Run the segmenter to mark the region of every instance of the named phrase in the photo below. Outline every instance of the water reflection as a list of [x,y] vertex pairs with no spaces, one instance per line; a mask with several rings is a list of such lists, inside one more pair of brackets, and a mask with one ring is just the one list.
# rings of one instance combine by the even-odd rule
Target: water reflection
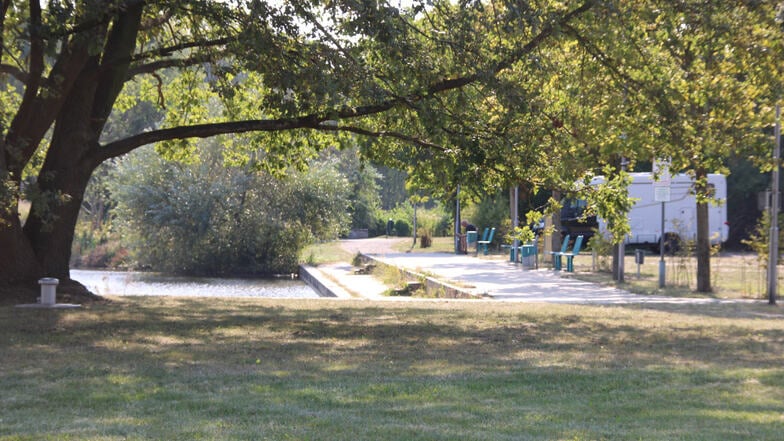
[[273,298],[318,298],[318,294],[302,281],[287,279],[239,279],[183,277],[169,276],[155,273],[84,270],[71,270],[71,278],[80,282],[93,292],[100,295],[126,295],[214,297],[250,297]]

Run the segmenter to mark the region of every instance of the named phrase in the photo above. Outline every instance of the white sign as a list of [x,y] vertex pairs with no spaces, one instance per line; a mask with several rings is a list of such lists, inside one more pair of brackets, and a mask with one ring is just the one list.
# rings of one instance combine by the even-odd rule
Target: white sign
[[654,179],[653,183],[654,189],[654,200],[657,202],[669,202],[671,198],[671,175],[669,170],[670,166],[670,159],[655,159],[653,162],[653,171]]
[[671,190],[670,186],[658,186],[654,185],[654,201],[659,202],[670,202],[671,198]]

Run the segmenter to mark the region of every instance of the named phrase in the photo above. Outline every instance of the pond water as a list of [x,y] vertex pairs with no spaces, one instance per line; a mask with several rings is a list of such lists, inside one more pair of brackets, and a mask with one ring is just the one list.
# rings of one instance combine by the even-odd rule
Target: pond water
[[283,298],[319,298],[318,294],[300,279],[255,279],[209,278],[171,276],[156,273],[85,270],[71,270],[71,278],[83,284],[91,291],[99,295],[156,296],[230,297]]

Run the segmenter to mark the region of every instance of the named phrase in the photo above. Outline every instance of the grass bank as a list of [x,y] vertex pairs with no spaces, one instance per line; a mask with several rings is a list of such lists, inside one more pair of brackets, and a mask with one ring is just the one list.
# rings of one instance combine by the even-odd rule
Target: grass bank
[[762,304],[599,307],[442,301],[409,303],[317,300],[245,300],[160,298],[120,298],[80,310],[48,311],[0,308],[0,440],[139,440],[143,439],[330,440],[775,440],[784,432],[784,317],[780,309]]

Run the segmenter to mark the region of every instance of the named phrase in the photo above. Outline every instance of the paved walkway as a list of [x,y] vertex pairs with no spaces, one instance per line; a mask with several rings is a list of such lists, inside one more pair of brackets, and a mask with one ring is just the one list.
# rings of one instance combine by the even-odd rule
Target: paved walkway
[[[407,253],[380,252],[376,253],[364,253],[387,264],[425,274],[447,283],[458,284],[472,294],[496,301],[612,304],[641,303],[731,303],[739,301],[704,298],[682,298],[634,294],[620,289],[577,280],[567,273],[556,272],[550,269],[526,270],[501,258],[496,259],[480,258],[469,255],[458,255],[447,253]],[[318,269],[321,273],[345,289],[343,296],[401,300],[401,297],[387,297],[382,295],[386,287],[372,276],[355,275],[350,264],[321,265]]]

